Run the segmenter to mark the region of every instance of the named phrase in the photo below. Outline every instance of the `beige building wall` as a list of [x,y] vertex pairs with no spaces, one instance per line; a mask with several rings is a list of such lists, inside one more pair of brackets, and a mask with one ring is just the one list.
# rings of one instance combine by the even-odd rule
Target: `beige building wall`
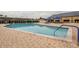
[[73,19],[74,22],[77,22],[74,20],[78,20],[79,22],[79,16],[74,16]]
[[63,20],[69,20],[69,23],[72,23],[73,21],[73,17],[71,16],[72,17],[68,16],[67,17],[63,17],[61,18],[61,22],[66,22]]
[[43,19],[38,20],[41,22],[39,23],[45,23],[48,22]]
[[66,22],[63,20],[69,20],[69,23],[75,23],[75,20],[78,20],[79,22],[79,16],[69,16],[65,17],[62,17],[61,22]]

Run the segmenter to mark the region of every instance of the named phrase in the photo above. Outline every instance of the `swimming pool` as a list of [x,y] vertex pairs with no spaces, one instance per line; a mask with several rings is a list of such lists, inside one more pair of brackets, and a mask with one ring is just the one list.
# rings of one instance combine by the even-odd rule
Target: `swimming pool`
[[[20,31],[28,31],[28,32],[37,33],[37,34],[43,34],[43,35],[54,36],[54,33],[56,31],[56,33],[55,34],[56,37],[67,37],[68,28],[63,28],[63,27],[57,30],[58,27],[55,27],[55,26],[46,26],[46,25],[39,25],[39,24],[10,24],[11,25],[5,26],[9,28],[11,28],[16,30],[20,30]],[[57,31],[56,30],[57,30]]]

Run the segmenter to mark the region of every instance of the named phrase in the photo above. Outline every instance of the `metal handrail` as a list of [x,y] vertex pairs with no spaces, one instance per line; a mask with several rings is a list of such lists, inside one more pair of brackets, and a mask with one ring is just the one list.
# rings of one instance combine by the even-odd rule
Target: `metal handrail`
[[78,34],[77,32],[77,37],[78,45],[79,47],[79,27],[72,25],[62,25],[59,27],[58,27],[54,33],[54,37],[56,32],[56,31],[62,27],[63,26],[66,26],[73,27],[77,28]]
[[54,32],[54,37],[56,32],[56,31],[60,29],[63,25],[61,25],[61,26],[57,28]]

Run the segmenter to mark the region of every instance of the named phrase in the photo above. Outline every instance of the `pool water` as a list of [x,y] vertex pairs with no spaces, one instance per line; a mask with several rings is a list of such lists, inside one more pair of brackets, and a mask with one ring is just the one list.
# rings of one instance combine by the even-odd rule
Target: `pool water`
[[[58,27],[55,27],[55,26],[45,26],[45,25],[38,25],[38,24],[11,24],[6,27],[11,28],[16,30],[20,30],[20,31],[28,31],[28,32],[38,33],[38,34],[48,35],[48,36],[54,36],[54,33],[56,31],[55,36],[57,36],[57,37],[66,37],[67,36],[68,28],[61,28],[57,30]],[[57,30],[57,31],[56,30]]]

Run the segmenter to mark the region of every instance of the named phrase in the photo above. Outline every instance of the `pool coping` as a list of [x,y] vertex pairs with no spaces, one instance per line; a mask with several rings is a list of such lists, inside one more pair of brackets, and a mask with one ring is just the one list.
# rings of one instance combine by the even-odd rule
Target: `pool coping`
[[[61,37],[50,36],[42,34],[30,32],[28,31],[23,31],[10,28],[9,28],[2,26],[7,29],[12,30],[18,31],[26,33],[30,33],[34,35],[41,36],[54,39],[61,40],[65,41],[72,42],[72,31],[71,33],[72,29],[71,28],[66,26],[65,28],[69,28],[67,35],[68,37],[65,38]],[[47,27],[47,24],[39,24],[38,22],[39,25],[46,25]],[[7,24],[4,26],[8,25],[10,24]],[[50,26],[49,24],[48,26]],[[51,26],[53,26],[52,24]],[[36,24],[37,24],[37,23],[36,23]]]

